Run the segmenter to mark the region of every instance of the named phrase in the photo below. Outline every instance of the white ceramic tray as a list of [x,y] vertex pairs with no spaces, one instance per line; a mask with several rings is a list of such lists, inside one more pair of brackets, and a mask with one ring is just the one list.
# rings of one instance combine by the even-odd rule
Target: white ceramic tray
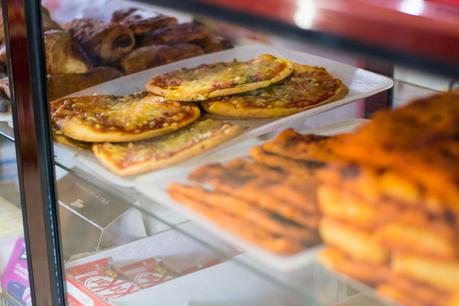
[[117,185],[128,187],[134,186],[134,182],[141,178],[148,180],[152,177],[161,176],[172,170],[178,170],[184,165],[193,164],[197,159],[202,158],[210,153],[249,138],[291,126],[312,116],[364,98],[393,87],[392,79],[355,67],[313,55],[281,49],[276,49],[266,45],[255,44],[200,56],[159,67],[154,68],[118,79],[72,94],[72,96],[95,94],[105,94],[124,95],[143,90],[144,84],[154,76],[185,67],[193,67],[203,63],[210,63],[222,61],[229,61],[234,59],[243,60],[249,60],[260,54],[267,53],[282,57],[286,57],[295,62],[326,67],[329,72],[343,81],[349,89],[349,94],[340,100],[285,117],[273,119],[232,120],[248,129],[243,134],[221,146],[191,160],[186,161],[167,169],[136,176],[123,178],[115,175],[103,168],[91,153],[79,152],[67,147],[57,144],[55,150],[57,158],[71,162],[68,167],[75,166],[107,180]]
[[[290,270],[299,268],[310,263],[313,258],[315,253],[320,246],[309,248],[295,255],[289,256],[281,256],[268,252],[253,244],[252,244],[225,230],[191,210],[179,204],[169,197],[167,190],[167,186],[171,183],[185,183],[189,182],[187,178],[190,172],[197,167],[212,162],[226,162],[235,158],[247,156],[251,147],[265,142],[258,139],[250,139],[234,147],[223,150],[210,155],[205,160],[187,168],[182,168],[180,172],[174,171],[150,181],[142,180],[136,182],[136,189],[153,200],[177,211],[186,217],[209,230],[212,233],[240,248],[245,250],[255,258],[276,269],[283,270]],[[361,119],[354,119],[341,122],[321,128],[306,131],[304,132],[324,135],[331,135],[351,131],[367,120]]]

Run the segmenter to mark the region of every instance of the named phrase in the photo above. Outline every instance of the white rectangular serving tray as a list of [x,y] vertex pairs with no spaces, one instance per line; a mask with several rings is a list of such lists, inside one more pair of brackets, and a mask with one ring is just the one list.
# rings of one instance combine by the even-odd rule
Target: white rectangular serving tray
[[[168,195],[167,188],[170,183],[190,183],[187,178],[191,171],[202,165],[214,162],[226,162],[235,158],[248,156],[249,151],[253,146],[262,144],[264,141],[256,138],[247,140],[237,146],[216,152],[207,156],[207,158],[194,165],[181,169],[181,171],[172,171],[162,176],[150,181],[144,180],[138,180],[136,183],[137,190],[153,200],[167,207],[174,209],[185,217],[204,227],[212,233],[227,241],[237,247],[247,251],[256,259],[278,270],[291,270],[299,268],[311,263],[311,261],[320,246],[312,247],[292,256],[281,256],[266,251],[259,247],[240,238],[236,235],[223,229],[210,221],[191,210],[176,202]],[[305,131],[306,133],[310,133],[322,135],[332,135],[351,131],[366,121],[365,119],[352,119],[327,126]]]
[[[106,170],[91,153],[77,150],[59,144],[55,145],[56,158],[64,163],[68,168],[77,167],[81,169],[117,185],[132,188],[139,179],[150,180],[151,177],[161,176],[171,171],[176,171],[183,167],[194,163],[208,154],[244,140],[283,128],[291,126],[312,116],[367,97],[388,89],[393,86],[393,82],[390,78],[352,66],[310,54],[281,49],[259,44],[238,47],[215,53],[200,56],[147,70],[95,86],[73,94],[71,96],[98,94],[125,95],[138,91],[142,91],[146,82],[153,77],[162,74],[185,67],[194,67],[201,64],[228,61],[235,59],[243,61],[252,59],[258,55],[268,53],[280,57],[285,57],[295,62],[325,67],[331,74],[342,80],[349,89],[348,95],[340,100],[285,117],[269,119],[229,120],[247,128],[243,134],[228,142],[212,150],[192,159],[162,170],[150,172],[142,175],[127,177],[120,177]],[[212,118],[217,116],[206,115]]]

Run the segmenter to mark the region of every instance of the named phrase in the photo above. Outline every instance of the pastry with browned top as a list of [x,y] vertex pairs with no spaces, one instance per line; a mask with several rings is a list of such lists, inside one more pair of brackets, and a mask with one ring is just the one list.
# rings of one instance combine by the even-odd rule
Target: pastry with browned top
[[135,45],[135,40],[134,35],[128,27],[115,23],[106,23],[102,21],[93,19],[76,19],[64,25],[64,28],[76,39],[91,58],[98,64],[109,64],[117,61],[134,49]]
[[264,54],[248,61],[241,61],[221,62],[210,64],[205,64],[192,68],[185,68],[154,77],[145,86],[147,90],[172,100],[185,101],[200,101],[212,98],[240,93],[268,86],[284,79],[292,73],[293,69],[293,65],[288,59],[282,58],[277,58],[268,54]]
[[172,101],[168,101],[163,98],[145,92],[126,96],[95,95],[89,96],[65,98],[51,102],[51,118],[53,122],[62,132],[66,136],[80,141],[91,142],[125,142],[145,139],[165,134],[178,129],[191,123],[200,116],[199,108],[193,105],[186,105]]
[[129,28],[135,35],[140,35],[145,33],[154,31],[161,28],[177,23],[177,18],[170,16],[166,16],[159,13],[153,11],[140,8],[125,8],[113,12],[111,20],[112,23],[118,23]]
[[170,46],[168,45],[156,45],[141,47],[131,52],[120,61],[120,65],[126,74],[130,74],[151,68],[167,64],[188,58],[204,54],[202,48],[197,45],[185,43]]
[[92,149],[95,155],[103,165],[116,174],[123,176],[139,174],[173,165],[207,151],[216,146],[238,135],[243,129],[236,125],[217,120],[207,119],[195,122],[188,126],[183,128],[178,131],[156,138],[141,141],[125,143],[102,143],[94,144]]
[[341,99],[348,93],[347,87],[338,79],[332,76],[325,68],[298,64],[294,64],[294,71],[289,77],[276,84],[235,95],[215,98],[202,102],[203,108],[210,113],[229,117],[246,118],[267,118],[284,116],[299,112],[328,103]]
[[200,40],[206,38],[208,34],[207,30],[200,24],[191,22],[189,23],[174,24],[164,27],[160,28],[152,32],[146,33],[142,36],[141,41],[141,45],[145,46],[163,44],[168,44],[187,43]]

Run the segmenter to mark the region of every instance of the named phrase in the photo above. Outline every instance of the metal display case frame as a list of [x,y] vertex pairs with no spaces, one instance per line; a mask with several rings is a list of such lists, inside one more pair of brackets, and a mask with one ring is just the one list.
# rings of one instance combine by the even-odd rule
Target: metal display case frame
[[[142,1],[211,17],[264,31],[343,50],[357,52],[384,60],[390,64],[375,67],[371,61],[365,63],[364,67],[391,75],[394,63],[401,63],[425,70],[455,77],[459,77],[459,8],[449,11],[442,10],[447,4],[425,2],[423,11],[407,12],[403,10],[403,0],[389,1],[387,5],[378,6],[367,0],[340,1],[336,0],[310,1],[296,1],[210,0],[144,0]],[[14,138],[16,147],[22,209],[24,218],[24,230],[27,246],[32,302],[38,306],[50,306],[65,305],[64,275],[59,227],[59,217],[56,192],[55,166],[46,91],[46,73],[39,0],[2,0],[6,36],[5,40],[8,52],[8,68],[13,102]],[[301,22],[302,4],[307,2],[316,4],[314,17]],[[391,95],[390,91],[371,98],[381,107],[390,107]],[[386,30],[393,35],[383,35]],[[368,115],[374,109],[366,109]]]

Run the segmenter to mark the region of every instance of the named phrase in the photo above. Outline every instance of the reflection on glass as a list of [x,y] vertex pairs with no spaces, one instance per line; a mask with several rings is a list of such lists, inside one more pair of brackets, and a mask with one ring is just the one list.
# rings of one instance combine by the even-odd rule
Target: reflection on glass
[[405,13],[413,15],[420,15],[424,11],[424,7],[425,5],[424,0],[405,0],[400,2],[400,10]]
[[297,3],[297,10],[295,13],[294,17],[294,21],[299,27],[307,29],[308,28],[312,25],[317,12],[316,4],[314,0],[298,0]]
[[23,228],[21,212],[19,206],[19,197],[17,179],[17,170],[15,156],[14,143],[4,140],[0,140],[0,277],[1,281],[0,296],[0,305],[31,305],[31,299],[28,273],[27,258],[25,244],[23,237]]

